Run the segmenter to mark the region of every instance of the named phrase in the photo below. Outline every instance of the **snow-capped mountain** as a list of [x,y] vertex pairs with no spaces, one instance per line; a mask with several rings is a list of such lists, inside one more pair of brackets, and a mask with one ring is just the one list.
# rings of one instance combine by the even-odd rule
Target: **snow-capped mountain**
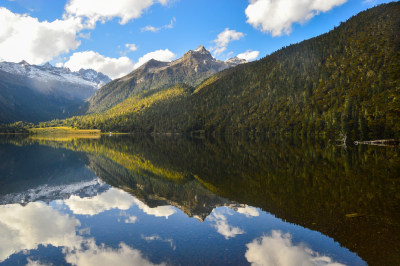
[[238,58],[239,57],[234,57],[232,58],[231,58],[225,61],[225,63],[229,64],[234,66],[237,65],[245,63],[246,63],[248,62],[244,59]]
[[69,83],[72,85],[88,87],[95,90],[106,84],[112,80],[109,77],[99,72],[97,72],[91,69],[82,69],[77,72],[73,72],[68,68],[59,67],[55,67],[48,63],[41,66],[35,65],[31,65],[25,61],[18,63],[4,62],[0,62],[0,70],[11,74],[18,75],[31,79],[40,81],[40,83]]
[[49,120],[57,118],[63,118],[82,113],[87,99],[91,96],[103,85],[111,81],[111,79],[103,74],[90,69],[86,70],[82,69],[76,73],[67,68],[54,67],[48,63],[41,66],[35,65],[31,65],[25,61],[19,63],[0,62],[0,123],[20,121],[36,122]]
[[91,69],[81,69],[77,72],[72,72],[75,73],[79,73],[81,77],[86,80],[91,81],[97,84],[97,88],[100,88],[110,82],[111,80],[108,76],[100,72],[96,72],[95,70]]

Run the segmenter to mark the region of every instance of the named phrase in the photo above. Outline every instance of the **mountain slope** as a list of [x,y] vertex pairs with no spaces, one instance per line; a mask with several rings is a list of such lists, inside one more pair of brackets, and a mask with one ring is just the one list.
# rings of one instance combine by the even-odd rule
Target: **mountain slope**
[[30,65],[23,60],[20,64],[5,62],[0,62],[0,123],[8,122],[12,122],[20,120],[34,122],[47,120],[57,118],[64,118],[76,114],[84,104],[86,99],[92,95],[101,86],[112,80],[108,77],[91,69],[87,70],[82,69],[78,72],[72,72],[66,68],[53,67],[48,63],[42,66]]
[[156,89],[180,83],[185,83],[192,86],[198,85],[202,81],[212,75],[225,69],[246,62],[243,60],[229,60],[225,62],[214,59],[210,53],[203,46],[199,46],[196,50],[190,50],[181,58],[169,63],[167,62],[162,62],[152,59],[126,76],[119,79],[115,80],[102,88],[89,100],[89,113],[98,113],[109,109],[129,97],[148,90]]

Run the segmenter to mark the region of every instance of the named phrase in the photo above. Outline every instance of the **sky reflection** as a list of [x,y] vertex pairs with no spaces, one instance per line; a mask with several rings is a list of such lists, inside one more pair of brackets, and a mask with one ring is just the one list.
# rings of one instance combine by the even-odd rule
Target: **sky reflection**
[[[256,208],[250,206],[231,203],[224,207],[215,208],[203,222],[188,216],[178,208],[169,206],[150,207],[144,202],[122,190],[111,187],[105,191],[100,191],[96,196],[85,197],[75,194],[64,200],[58,199],[47,204],[43,202],[31,202],[25,205],[16,204],[0,205],[0,263],[17,264],[22,261],[28,265],[47,265],[50,246],[57,248],[61,264],[84,265],[172,265],[190,263],[203,264],[207,262],[222,264],[248,263],[254,265],[298,265],[298,261],[305,265],[323,265],[336,266],[344,264],[336,261],[344,254],[360,264],[364,264],[356,256],[321,234],[293,225],[287,224]],[[306,240],[330,241],[330,246],[335,246],[333,254],[325,255],[327,250],[315,250],[315,245],[309,246]],[[293,234],[303,239],[302,241],[294,240]]]

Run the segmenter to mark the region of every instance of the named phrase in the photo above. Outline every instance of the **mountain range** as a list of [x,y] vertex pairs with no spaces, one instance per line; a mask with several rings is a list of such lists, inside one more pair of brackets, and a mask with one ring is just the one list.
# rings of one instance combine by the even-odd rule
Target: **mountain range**
[[246,62],[246,60],[235,57],[225,61],[217,60],[201,45],[195,50],[190,50],[177,60],[170,62],[163,62],[152,59],[122,78],[114,80],[99,90],[90,98],[89,103],[88,113],[97,113],[108,110],[117,104],[130,97],[145,91],[149,91],[166,87],[180,83],[184,83],[191,86],[196,86],[209,77],[219,72],[228,68],[233,67]]
[[25,121],[34,122],[48,120],[58,118],[63,118],[77,114],[84,104],[87,99],[91,96],[102,86],[111,81],[109,77],[103,74],[90,69],[82,69],[77,72],[73,72],[67,68],[54,67],[48,63],[41,66],[35,65],[31,65],[25,61],[18,63],[0,62],[0,122],[12,122],[21,120]]
[[103,112],[130,97],[145,91],[155,90],[181,82],[195,86],[199,84],[205,79],[223,70],[246,62],[245,60],[235,57],[225,61],[216,60],[202,45],[195,50],[190,50],[182,57],[172,62],[163,62],[152,59],[122,78],[112,81],[108,76],[90,69],[84,69],[74,72],[67,68],[53,66],[48,63],[41,66],[31,65],[25,61],[18,63],[0,62],[0,100],[3,104],[0,108],[0,123],[8,123],[17,121],[36,122],[69,117],[79,114]]

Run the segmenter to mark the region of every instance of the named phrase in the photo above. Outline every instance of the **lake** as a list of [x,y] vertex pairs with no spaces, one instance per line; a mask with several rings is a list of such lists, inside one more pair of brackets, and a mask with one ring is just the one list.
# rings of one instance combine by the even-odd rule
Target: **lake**
[[361,145],[338,146],[327,141],[310,141],[294,139],[248,140],[230,138],[222,140],[189,139],[180,137],[108,136],[1,136],[0,142],[0,265],[251,265],[400,265],[400,153],[399,148]]

